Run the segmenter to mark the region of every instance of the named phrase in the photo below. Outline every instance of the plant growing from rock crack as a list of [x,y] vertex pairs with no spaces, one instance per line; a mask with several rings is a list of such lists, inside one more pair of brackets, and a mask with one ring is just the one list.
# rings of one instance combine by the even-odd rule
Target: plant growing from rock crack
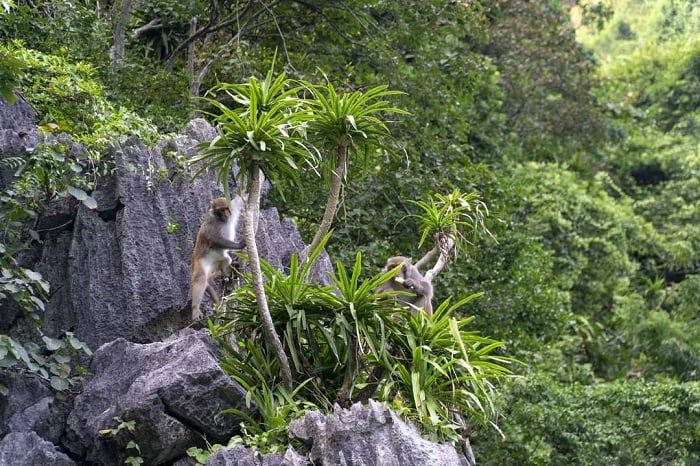
[[307,251],[313,251],[328,232],[333,222],[340,197],[341,188],[347,173],[349,163],[348,156],[362,153],[364,166],[368,163],[370,154],[376,149],[384,149],[384,140],[390,133],[385,121],[380,117],[386,113],[409,114],[404,110],[394,107],[384,98],[404,93],[397,91],[390,91],[386,85],[376,86],[364,92],[356,91],[349,93],[337,93],[333,85],[329,84],[310,88],[314,98],[309,99],[310,117],[308,128],[309,137],[323,149],[323,166],[330,179],[330,190],[321,223]]
[[[395,274],[398,269],[363,278],[362,257],[358,254],[350,270],[337,263],[332,287],[308,282],[310,270],[328,240],[328,234],[311,254],[307,263],[301,265],[297,256],[293,256],[288,274],[262,261],[262,269],[266,277],[265,290],[272,319],[294,367],[294,391],[282,387],[279,380],[279,362],[268,349],[257,342],[263,325],[255,313],[255,294],[250,285],[243,285],[223,301],[236,303],[233,315],[220,314],[209,329],[225,349],[221,367],[249,391],[249,396],[261,409],[263,422],[245,421],[254,445],[285,444],[288,419],[314,407],[330,410],[336,402],[346,405],[373,397],[402,408],[404,415],[423,423],[427,432],[435,439],[459,440],[463,427],[458,413],[468,414],[480,423],[488,423],[493,416],[492,386],[495,380],[511,375],[506,366],[512,361],[495,353],[503,344],[468,330],[473,318],[457,318],[456,312],[480,295],[471,295],[454,303],[448,300],[441,304],[432,318],[420,312],[415,315],[395,301],[398,292],[375,292],[376,288]],[[225,338],[226,333],[234,333],[239,342],[232,346]]]
[[292,386],[292,374],[284,349],[271,319],[265,294],[259,256],[255,239],[260,207],[260,197],[264,173],[279,188],[283,180],[298,183],[298,165],[313,154],[306,148],[299,132],[299,127],[307,117],[302,108],[303,103],[297,96],[299,89],[291,86],[291,81],[282,73],[274,79],[272,67],[262,81],[253,76],[244,84],[221,84],[210,91],[210,95],[222,93],[231,98],[238,106],[231,108],[212,97],[204,99],[220,112],[213,118],[220,126],[220,134],[210,143],[203,146],[200,154],[193,159],[193,163],[202,162],[195,175],[208,168],[214,169],[224,187],[226,197],[230,199],[229,177],[235,162],[239,167],[239,187],[246,183],[248,196],[244,220],[244,237],[252,271],[252,282],[267,344],[273,348],[279,360],[282,379],[289,390]]
[[[118,438],[125,432],[129,432],[132,437],[134,433],[136,425],[135,421],[125,421],[118,417],[112,418],[117,422],[117,426],[113,428],[103,429],[98,432],[100,436]],[[138,466],[144,464],[144,459],[140,456],[141,452],[139,444],[133,439],[128,441],[128,442],[124,448],[128,456],[125,459],[123,464],[127,464],[133,466]]]
[[[65,332],[61,338],[52,338],[44,335],[41,329],[41,315],[44,309],[49,286],[39,273],[15,265],[14,260],[7,252],[4,244],[0,242],[0,303],[7,305],[9,300],[16,304],[32,324],[38,342],[41,336],[42,346],[32,341],[22,343],[8,335],[0,334],[0,368],[10,368],[21,363],[28,369],[36,373],[49,382],[54,390],[61,391],[65,390],[75,383],[73,370],[69,364],[73,356],[80,350],[91,356],[91,350],[71,332]],[[7,394],[7,388],[0,383],[0,394]]]

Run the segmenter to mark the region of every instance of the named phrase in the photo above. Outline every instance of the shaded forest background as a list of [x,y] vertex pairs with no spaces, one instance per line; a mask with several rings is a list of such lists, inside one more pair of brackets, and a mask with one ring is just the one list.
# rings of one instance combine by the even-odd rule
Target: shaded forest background
[[[348,264],[359,250],[369,269],[379,269],[387,257],[398,253],[420,257],[417,227],[410,219],[416,208],[408,202],[436,192],[479,190],[491,211],[488,226],[496,239],[478,237],[441,276],[436,291],[438,299],[482,290],[486,293],[469,308],[481,333],[507,342],[507,353],[524,362],[518,378],[500,387],[498,399],[504,440],[495,430],[479,429],[471,441],[481,464],[700,464],[700,456],[700,162],[700,3],[694,0],[547,1],[503,0],[455,1],[200,1],[2,1],[0,16],[0,93],[7,96],[17,88],[38,112],[44,131],[66,131],[93,151],[95,158],[114,138],[137,134],[149,141],[181,128],[201,104],[194,98],[219,81],[236,82],[269,69],[276,50],[278,67],[297,77],[322,84],[326,78],[350,91],[382,84],[406,92],[395,103],[413,114],[392,124],[396,153],[362,172],[352,170],[328,252]],[[327,191],[310,177],[303,193],[292,191],[272,201],[296,221],[308,242],[321,215]],[[40,199],[21,192],[5,192],[0,199],[0,218],[5,226],[21,224],[20,206],[39,206]],[[29,238],[19,227],[5,254],[11,254]]]

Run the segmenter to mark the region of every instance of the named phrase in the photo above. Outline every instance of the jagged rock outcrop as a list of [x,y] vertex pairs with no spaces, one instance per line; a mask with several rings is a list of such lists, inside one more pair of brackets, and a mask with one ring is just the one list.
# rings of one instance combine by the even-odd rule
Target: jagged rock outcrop
[[[20,96],[14,105],[8,105],[4,99],[0,96],[0,160],[12,157],[21,157],[38,145],[40,140],[39,134],[35,126],[36,113]],[[0,189],[6,186],[10,181],[15,170],[11,167],[4,166],[0,165]]]
[[[98,179],[92,196],[98,203],[94,211],[70,197],[53,201],[37,225],[44,242],[22,257],[22,264],[39,272],[50,282],[52,291],[44,316],[44,332],[57,337],[63,330],[70,329],[93,348],[120,337],[139,342],[158,341],[189,324],[188,308],[190,255],[198,228],[212,198],[221,194],[212,174],[206,173],[194,180],[183,168],[184,162],[196,154],[198,144],[212,139],[217,132],[204,119],[195,119],[186,126],[184,134],[160,141],[151,149],[135,137],[111,148],[103,157],[115,166],[112,176]],[[287,266],[293,253],[302,251],[305,246],[294,224],[289,219],[281,219],[274,206],[262,210],[257,240],[261,257],[280,269]],[[24,154],[35,146],[41,138],[34,127],[34,112],[22,99],[10,107],[0,100],[0,158]],[[85,150],[63,134],[46,140],[64,144],[73,155]],[[315,270],[315,279],[323,281],[331,267],[328,257],[324,255]],[[17,316],[16,312],[4,315],[3,322],[13,322]]]
[[14,432],[5,436],[0,442],[0,466],[74,466],[77,464],[63,453],[57,450],[53,444],[43,439],[34,432]]
[[66,401],[57,399],[49,388],[47,382],[35,374],[27,373],[8,373],[0,375],[0,383],[7,388],[7,396],[0,396],[0,436],[10,432],[27,432],[34,431],[43,438],[57,444],[65,429],[65,422],[71,405]]
[[[236,408],[254,415],[245,405],[245,391],[219,368],[215,345],[206,332],[189,330],[180,336],[168,341],[149,344],[137,344],[118,339],[101,347],[94,353],[89,370],[96,375],[85,383],[82,392],[75,400],[74,408],[68,419],[66,436],[63,442],[70,452],[95,464],[104,465],[121,464],[128,440],[137,440],[145,463],[156,465],[184,456],[186,449],[194,445],[204,446],[204,437],[212,443],[226,441],[235,433],[241,420],[238,416],[221,412],[228,408]],[[117,437],[100,435],[100,430],[114,428],[118,423],[115,417],[125,421],[135,421],[135,432],[123,432]]]
[[[43,242],[18,259],[23,265],[39,272],[51,283],[52,292],[44,314],[44,331],[53,337],[68,329],[97,350],[89,364],[89,374],[75,400],[60,401],[41,381],[28,374],[3,374],[0,381],[10,394],[0,400],[0,465],[73,465],[75,461],[59,451],[57,445],[81,464],[123,465],[129,440],[137,441],[144,464],[192,464],[185,452],[188,447],[226,441],[238,431],[239,417],[221,412],[230,407],[256,414],[245,407],[245,391],[220,369],[213,340],[204,331],[182,330],[188,323],[189,259],[197,230],[212,198],[221,193],[210,173],[191,181],[181,164],[196,153],[198,144],[212,139],[216,132],[204,119],[189,122],[183,135],[160,141],[152,149],[134,137],[114,147],[103,156],[115,164],[112,175],[100,179],[91,195],[98,204],[94,211],[70,197],[53,200],[36,224]],[[327,415],[312,412],[292,423],[289,435],[304,442],[310,452],[297,452],[291,447],[283,454],[260,455],[243,447],[221,449],[210,457],[208,465],[304,465],[308,464],[415,465],[438,464],[442,466],[466,464],[452,446],[434,444],[421,438],[418,431],[381,405],[372,402],[367,409],[359,405]],[[24,155],[42,141],[65,144],[73,154],[80,154],[84,149],[63,135],[42,138],[34,126],[34,111],[23,101],[9,107],[0,98],[0,159]],[[292,254],[306,248],[292,221],[280,217],[274,206],[262,210],[257,238],[260,255],[277,268],[286,268]],[[0,304],[0,332],[12,331],[21,314]],[[327,255],[321,256],[311,277],[324,283],[331,268]],[[134,422],[134,432],[99,433],[117,426],[116,418]],[[13,172],[0,169],[0,189],[10,181]]]
[[256,451],[242,446],[231,448],[221,448],[208,459],[206,466],[307,466],[309,463],[305,457],[299,454],[290,446],[284,454],[274,453],[262,455]]
[[358,403],[347,409],[338,409],[333,413],[326,415],[316,412],[311,412],[291,423],[289,431],[290,437],[301,439],[309,448],[308,456],[301,456],[290,447],[284,455],[279,454],[259,455],[253,450],[242,447],[221,449],[209,459],[206,466],[251,466],[284,465],[289,466],[314,465],[333,466],[337,465],[396,466],[414,465],[467,466],[466,459],[449,444],[436,444],[423,439],[415,426],[406,423],[384,405],[371,400],[366,408]]
[[292,421],[289,431],[291,436],[298,438],[310,445],[309,458],[313,464],[332,465],[342,464],[395,466],[408,465],[429,465],[452,466],[466,465],[464,457],[458,454],[453,446],[446,444],[436,444],[423,439],[415,426],[405,423],[384,405],[370,400],[368,408],[358,403],[346,410],[338,409],[333,414],[324,415],[318,412],[312,412],[299,419]]

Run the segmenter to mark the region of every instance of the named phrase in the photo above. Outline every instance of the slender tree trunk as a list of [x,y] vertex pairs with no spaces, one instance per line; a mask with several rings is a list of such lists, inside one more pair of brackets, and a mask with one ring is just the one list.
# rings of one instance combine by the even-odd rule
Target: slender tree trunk
[[349,407],[350,396],[358,367],[359,351],[359,345],[357,339],[354,335],[350,335],[348,343],[348,361],[344,376],[343,382],[338,395],[338,403],[345,408]]
[[281,375],[284,387],[291,391],[293,384],[289,362],[280,339],[275,329],[269,310],[266,296],[264,291],[263,280],[255,237],[255,223],[260,208],[261,182],[260,168],[255,164],[251,171],[251,186],[248,201],[245,212],[244,233],[247,250],[252,271],[253,287],[261,320],[267,343],[275,353],[280,363]]
[[330,192],[326,204],[324,213],[318,229],[311,243],[307,249],[307,257],[320,243],[323,238],[329,231],[335,216],[336,211],[339,200],[342,184],[346,171],[346,162],[347,148],[344,146],[338,146],[338,154],[337,165],[333,172],[331,180]]
[[118,71],[121,67],[125,53],[125,37],[124,28],[128,20],[131,11],[132,1],[130,0],[119,0],[114,2],[112,16],[114,24],[113,35],[112,64],[113,69]]
[[[191,42],[188,47],[187,60],[187,64],[188,74],[190,78],[190,95],[193,96],[197,95],[193,93],[196,81],[195,70],[195,42]],[[197,28],[197,17],[193,17],[189,23],[189,34],[191,35],[195,33]],[[198,91],[198,85],[197,88]]]

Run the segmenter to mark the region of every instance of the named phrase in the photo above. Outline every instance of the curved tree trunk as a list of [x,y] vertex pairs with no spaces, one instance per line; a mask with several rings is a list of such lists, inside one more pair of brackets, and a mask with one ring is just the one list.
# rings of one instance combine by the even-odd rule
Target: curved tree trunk
[[251,174],[251,188],[245,212],[244,237],[252,271],[253,287],[261,320],[267,343],[274,352],[280,363],[281,375],[284,387],[291,391],[293,383],[289,362],[280,339],[275,329],[269,310],[266,296],[264,291],[263,280],[255,237],[255,223],[259,212],[261,188],[262,183],[259,166],[254,165]]
[[337,164],[333,172],[330,188],[330,192],[326,204],[324,214],[317,231],[311,243],[307,249],[306,258],[319,245],[321,241],[328,232],[333,222],[339,201],[342,182],[346,172],[346,162],[347,148],[344,146],[339,146]]
[[342,384],[338,394],[337,400],[341,407],[348,408],[354,381],[357,374],[360,356],[360,348],[356,336],[350,335],[348,343],[348,360]]

